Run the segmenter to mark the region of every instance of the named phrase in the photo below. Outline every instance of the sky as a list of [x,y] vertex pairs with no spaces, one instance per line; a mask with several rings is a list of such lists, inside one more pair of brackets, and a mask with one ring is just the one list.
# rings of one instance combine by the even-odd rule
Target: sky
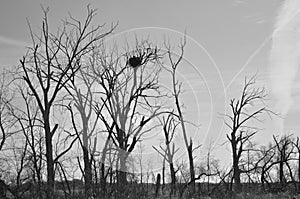
[[[224,1],[216,0],[193,0],[185,1],[175,0],[153,1],[130,0],[118,1],[114,0],[106,1],[92,0],[88,1],[76,0],[65,0],[61,1],[49,0],[28,0],[24,1],[12,0],[2,0],[0,8],[0,68],[9,67],[15,65],[25,52],[24,46],[30,45],[30,39],[27,22],[29,21],[34,30],[38,30],[43,16],[41,6],[50,8],[49,19],[52,30],[56,29],[62,20],[70,13],[77,18],[83,19],[86,13],[86,6],[90,3],[91,7],[98,9],[97,15],[94,20],[95,24],[106,24],[108,28],[113,23],[119,24],[107,42],[124,39],[135,34],[149,36],[155,41],[161,43],[164,37],[170,38],[175,48],[186,31],[187,37],[187,45],[183,63],[184,67],[180,69],[180,77],[184,84],[185,91],[181,99],[185,106],[186,118],[201,126],[195,130],[191,126],[192,136],[204,146],[211,142],[215,143],[217,154],[224,157],[223,153],[230,154],[228,146],[224,150],[221,145],[226,139],[225,134],[230,131],[224,126],[222,113],[226,112],[229,107],[229,99],[238,96],[245,76],[250,76],[257,73],[258,85],[269,87],[268,60],[275,17],[282,0],[228,0]],[[300,126],[296,119],[300,117],[300,89],[299,78],[296,78],[292,93],[295,101],[292,107],[287,114],[284,123],[284,132],[299,135]],[[263,122],[255,125],[262,127],[262,131],[258,135],[258,139],[264,144],[271,140],[272,133],[281,134],[274,127],[275,118],[271,120],[265,116]],[[274,104],[271,97],[269,103],[271,109]]]

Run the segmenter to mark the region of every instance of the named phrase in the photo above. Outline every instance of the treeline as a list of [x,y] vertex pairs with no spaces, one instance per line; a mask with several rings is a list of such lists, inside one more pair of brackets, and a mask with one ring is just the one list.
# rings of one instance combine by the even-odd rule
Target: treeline
[[[259,129],[250,125],[265,114],[275,115],[264,103],[267,93],[265,89],[256,87],[255,77],[245,78],[240,97],[230,100],[231,112],[224,114],[225,122],[229,130],[227,136],[232,152],[232,167],[223,169],[218,161],[213,158],[211,150],[207,154],[206,161],[202,164],[195,163],[195,150],[200,149],[188,132],[189,123],[185,119],[182,97],[183,83],[178,76],[178,69],[183,62],[186,43],[185,36],[176,48],[166,41],[160,46],[151,43],[150,39],[140,39],[136,38],[134,42],[126,44],[125,48],[115,45],[107,45],[105,41],[116,29],[116,25],[107,26],[94,24],[95,11],[88,6],[86,19],[78,20],[72,16],[65,20],[57,30],[50,28],[47,9],[45,9],[40,32],[34,32],[29,23],[29,31],[32,41],[32,45],[20,60],[18,66],[2,72],[0,87],[0,160],[1,182],[0,197],[29,198],[147,198],[165,196],[184,198],[211,195],[218,197],[245,192],[254,184],[260,192],[271,191],[273,183],[279,183],[282,190],[300,192],[300,147],[299,138],[293,136],[273,137],[273,142],[266,146],[255,145],[252,141]],[[130,171],[132,153],[143,140],[143,135],[158,130],[163,132],[164,144],[152,148],[162,157],[161,171],[142,171],[143,165],[140,161],[140,171]],[[183,137],[187,163],[177,163],[174,158],[179,149],[174,138],[178,133]],[[161,74],[168,77],[170,86],[162,85]]]

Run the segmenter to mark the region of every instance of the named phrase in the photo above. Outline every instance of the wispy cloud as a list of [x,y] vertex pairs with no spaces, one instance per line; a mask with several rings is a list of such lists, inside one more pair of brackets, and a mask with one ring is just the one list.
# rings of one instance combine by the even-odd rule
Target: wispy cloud
[[255,23],[258,24],[262,24],[267,22],[267,21],[266,17],[262,16],[257,14],[258,15],[251,15],[245,16],[245,19]]
[[6,37],[4,36],[0,36],[0,44],[5,44],[13,46],[22,47],[26,47],[30,45],[29,43],[22,41],[11,38]]
[[233,2],[233,6],[238,6],[242,4],[246,4],[249,3],[245,0],[236,0]]
[[[296,76],[298,69],[299,63],[299,54],[298,56],[299,46],[298,40],[299,38],[298,33],[300,18],[300,4],[299,0],[290,0],[285,2],[279,12],[272,39],[272,44],[270,54],[270,76],[272,87],[272,91],[274,95],[277,100],[277,108],[282,115],[286,116],[290,109],[293,104],[294,100],[292,94],[293,86],[295,83]],[[285,124],[281,123],[279,128],[283,129],[284,125]]]

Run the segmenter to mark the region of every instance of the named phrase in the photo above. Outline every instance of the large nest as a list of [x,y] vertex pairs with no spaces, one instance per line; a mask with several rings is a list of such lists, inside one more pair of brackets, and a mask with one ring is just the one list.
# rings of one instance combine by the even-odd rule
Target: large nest
[[133,56],[128,59],[128,63],[131,67],[135,68],[141,65],[142,65],[142,58],[140,57]]
[[126,55],[130,58],[127,59],[127,65],[128,65],[133,68],[136,68],[140,66],[148,63],[149,62],[155,62],[159,57],[157,48],[153,48],[147,47],[148,48],[142,47],[144,48],[139,48],[133,51],[131,55],[130,56]]

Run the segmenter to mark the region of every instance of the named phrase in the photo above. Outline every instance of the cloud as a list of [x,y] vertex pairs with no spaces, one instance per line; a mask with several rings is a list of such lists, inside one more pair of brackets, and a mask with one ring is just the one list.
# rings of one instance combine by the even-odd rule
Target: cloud
[[[300,0],[286,0],[282,6],[277,17],[272,38],[272,44],[270,54],[270,68],[269,66],[271,84],[272,88],[272,92],[277,102],[275,109],[282,114],[283,117],[285,117],[293,104],[292,90],[295,83],[296,76],[300,62],[300,38],[299,34],[300,28]],[[283,120],[279,125],[280,130],[283,131],[284,125]]]
[[18,40],[15,39],[2,36],[0,36],[0,44],[5,44],[18,47],[25,47],[30,46],[30,44],[26,42]]
[[235,0],[233,3],[234,6],[238,6],[242,4],[247,4],[249,3],[245,0]]

